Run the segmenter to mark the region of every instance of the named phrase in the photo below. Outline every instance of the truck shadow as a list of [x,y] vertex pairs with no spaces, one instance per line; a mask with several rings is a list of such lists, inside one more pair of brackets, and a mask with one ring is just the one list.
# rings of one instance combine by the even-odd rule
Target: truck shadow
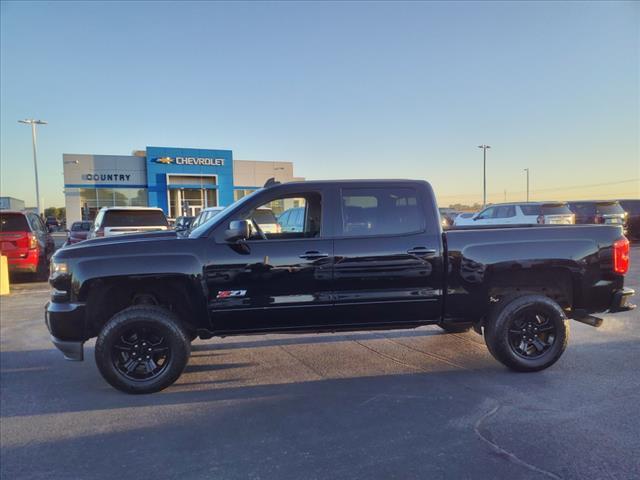
[[[51,414],[187,404],[193,403],[259,399],[265,397],[360,396],[363,401],[375,395],[387,395],[400,390],[403,395],[428,397],[443,389],[472,389],[491,397],[506,388],[525,393],[533,388],[561,395],[562,389],[583,384],[585,389],[597,378],[610,376],[611,371],[622,372],[635,367],[628,360],[640,352],[640,345],[634,340],[580,345],[569,348],[558,364],[542,372],[523,374],[507,370],[486,352],[461,349],[455,352],[448,351],[446,361],[438,361],[446,345],[440,341],[451,339],[451,335],[423,332],[393,332],[393,338],[416,339],[423,337],[436,337],[427,350],[438,356],[434,360],[426,354],[423,361],[417,352],[412,359],[390,357],[385,364],[383,358],[366,358],[359,364],[348,366],[326,377],[309,370],[300,375],[303,365],[295,372],[281,362],[289,357],[279,347],[317,343],[323,348],[332,342],[347,341],[343,336],[322,340],[318,337],[261,340],[206,347],[195,351],[211,351],[214,355],[194,356],[177,383],[162,392],[149,395],[127,395],[113,389],[101,378],[93,360],[92,349],[87,347],[85,362],[64,362],[55,349],[4,352],[0,353],[2,402],[1,418]],[[338,345],[334,355],[326,361],[340,362],[340,355],[349,356],[349,352]],[[381,334],[357,334],[357,340],[384,339]],[[267,358],[264,363],[256,360],[263,355]],[[396,365],[394,360],[403,360],[402,364]],[[629,386],[631,392],[640,386]]]

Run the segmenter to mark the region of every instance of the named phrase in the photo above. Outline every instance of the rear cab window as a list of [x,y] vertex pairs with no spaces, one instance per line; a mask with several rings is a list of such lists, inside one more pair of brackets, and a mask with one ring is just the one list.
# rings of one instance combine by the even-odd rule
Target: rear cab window
[[103,227],[121,227],[138,226],[142,227],[153,226],[169,226],[166,217],[162,211],[158,210],[107,210],[104,215],[101,225]]
[[0,232],[27,232],[31,230],[27,221],[25,215],[18,213],[0,213]]
[[385,187],[357,188],[345,188],[341,190],[340,200],[342,223],[337,233],[341,236],[378,236],[416,233],[425,230],[425,218],[421,210],[418,193],[414,188],[404,187]]

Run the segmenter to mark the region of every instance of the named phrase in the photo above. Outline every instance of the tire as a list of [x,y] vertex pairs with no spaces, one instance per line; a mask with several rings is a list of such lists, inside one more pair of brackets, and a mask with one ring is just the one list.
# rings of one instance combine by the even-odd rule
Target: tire
[[569,335],[569,323],[562,308],[554,301],[546,296],[534,294],[518,294],[505,297],[494,307],[486,320],[484,333],[486,346],[493,357],[512,370],[523,372],[529,372],[542,370],[552,365],[560,358],[567,346]]
[[105,324],[97,338],[95,348],[95,358],[99,371],[107,382],[115,388],[126,393],[141,394],[157,392],[173,384],[182,373],[189,359],[190,353],[190,343],[188,335],[177,317],[171,312],[162,307],[149,305],[135,305],[116,314]]
[[473,326],[469,324],[454,324],[448,323],[450,324],[439,324],[438,326],[447,333],[463,333],[467,332],[471,330]]
[[33,280],[37,282],[48,281],[49,275],[49,264],[46,256],[39,259],[38,264],[36,267],[36,271],[32,274]]

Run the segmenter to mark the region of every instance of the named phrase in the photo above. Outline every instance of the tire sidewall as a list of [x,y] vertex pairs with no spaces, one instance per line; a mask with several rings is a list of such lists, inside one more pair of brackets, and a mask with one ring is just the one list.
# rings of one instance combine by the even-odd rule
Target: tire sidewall
[[[168,311],[160,307],[145,306],[143,307],[131,307],[120,312],[105,324],[96,341],[95,352],[96,363],[100,372],[107,382],[117,389],[129,393],[150,393],[159,391],[171,385],[182,373],[188,361],[190,353],[190,343],[186,334],[179,324],[177,318]],[[137,324],[145,324],[158,330],[162,335],[166,335],[170,350],[168,364],[157,377],[147,380],[134,380],[128,378],[118,371],[114,364],[112,347],[115,341],[128,329]]]
[[[503,305],[499,305],[487,321],[485,339],[490,353],[503,364],[515,370],[522,371],[536,371],[544,369],[555,363],[563,353],[567,345],[569,332],[568,321],[562,309],[556,302],[549,298],[541,295],[523,295],[507,300]],[[531,309],[546,315],[556,328],[554,344],[541,357],[527,359],[517,354],[510,345],[509,338],[509,329],[513,320],[522,312]]]

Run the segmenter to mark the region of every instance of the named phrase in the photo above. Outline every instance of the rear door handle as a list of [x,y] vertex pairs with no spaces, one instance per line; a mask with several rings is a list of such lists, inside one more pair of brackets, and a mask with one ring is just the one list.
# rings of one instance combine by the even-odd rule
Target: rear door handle
[[436,254],[436,249],[432,249],[425,247],[414,247],[414,248],[407,250],[407,253],[411,255],[423,256],[427,256]]
[[308,251],[298,257],[302,259],[313,260],[317,259],[326,258],[330,256],[328,255],[330,254],[317,251]]

